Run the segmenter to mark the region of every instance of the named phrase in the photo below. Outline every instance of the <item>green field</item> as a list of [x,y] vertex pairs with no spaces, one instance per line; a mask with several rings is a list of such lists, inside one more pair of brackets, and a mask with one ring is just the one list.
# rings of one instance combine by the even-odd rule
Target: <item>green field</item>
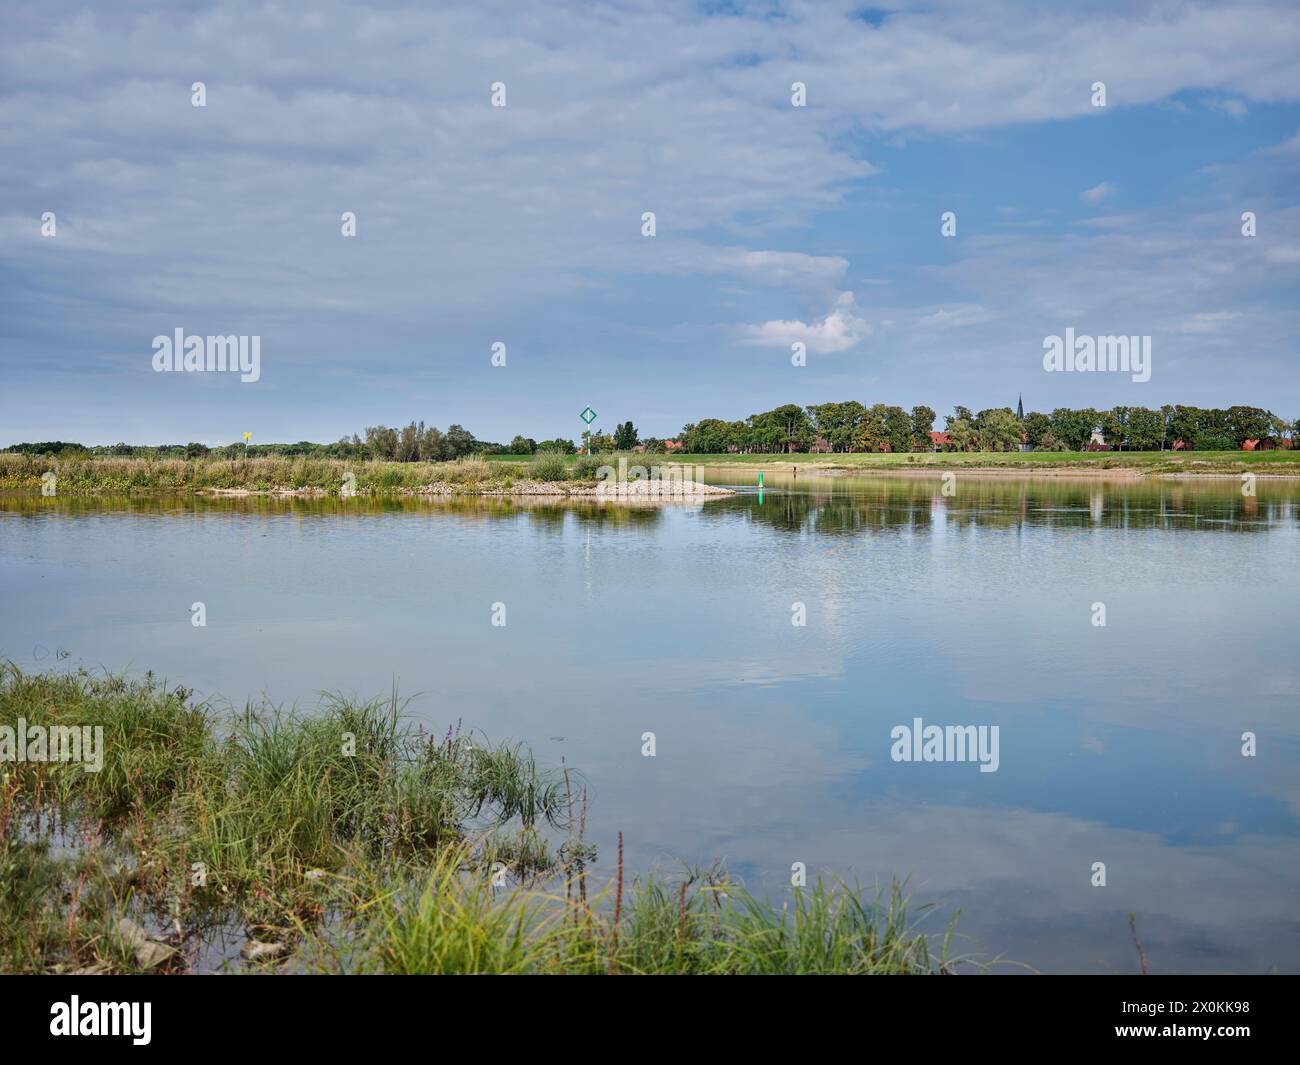
[[[774,469],[791,466],[869,471],[959,467],[981,469],[1040,469],[1133,470],[1154,474],[1204,474],[1233,473],[1247,470],[1285,475],[1300,475],[1300,449],[1251,452],[1233,451],[1174,452],[1062,452],[1040,451],[1021,453],[977,452],[907,453],[753,454],[596,455],[613,465],[619,457],[627,458],[629,465],[675,463],[754,469]],[[491,456],[489,461],[524,462],[527,456]],[[577,456],[568,456],[568,461],[575,462]]]

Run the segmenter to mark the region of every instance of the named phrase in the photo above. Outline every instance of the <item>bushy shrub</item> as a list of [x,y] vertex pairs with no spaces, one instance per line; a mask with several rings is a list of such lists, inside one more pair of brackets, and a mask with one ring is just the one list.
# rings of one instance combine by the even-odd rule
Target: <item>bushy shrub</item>
[[542,481],[561,481],[567,479],[569,471],[568,466],[563,456],[556,452],[542,452],[535,457],[528,467],[530,477],[535,480]]

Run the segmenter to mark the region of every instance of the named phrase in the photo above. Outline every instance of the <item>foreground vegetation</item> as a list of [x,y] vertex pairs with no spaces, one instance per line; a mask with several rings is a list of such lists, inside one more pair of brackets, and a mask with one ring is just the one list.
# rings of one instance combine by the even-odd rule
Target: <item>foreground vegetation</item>
[[418,493],[422,491],[447,490],[483,493],[508,491],[525,483],[594,483],[597,468],[607,460],[598,456],[566,461],[559,454],[546,454],[511,462],[488,462],[480,457],[441,463],[378,462],[296,458],[211,459],[91,458],[68,452],[58,457],[0,453],[0,489],[40,491],[52,473],[56,494],[149,491],[213,492],[234,491],[340,494],[346,490],[359,494]]
[[901,886],[870,897],[841,884],[800,889],[779,909],[747,893],[719,868],[690,871],[673,881],[654,875],[625,880],[620,844],[616,880],[601,889],[589,884],[593,850],[583,837],[588,813],[579,777],[568,770],[544,771],[523,746],[493,745],[452,728],[437,737],[405,722],[397,697],[363,703],[331,697],[310,717],[264,707],[224,713],[148,676],[138,681],[83,673],[27,675],[8,662],[0,666],[0,728],[102,727],[104,759],[99,773],[70,762],[6,761],[0,769],[0,972],[178,972],[220,967],[220,940],[241,944],[242,964],[325,972],[448,973],[925,973],[949,970],[952,923],[936,948],[911,920]]

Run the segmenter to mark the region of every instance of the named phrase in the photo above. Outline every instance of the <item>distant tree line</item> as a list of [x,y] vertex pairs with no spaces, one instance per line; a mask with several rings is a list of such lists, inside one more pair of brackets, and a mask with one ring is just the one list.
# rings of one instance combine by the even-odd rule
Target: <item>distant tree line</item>
[[613,434],[590,431],[582,433],[580,445],[571,440],[561,439],[546,440],[539,442],[523,436],[515,436],[509,445],[499,449],[499,453],[517,455],[533,454],[555,451],[565,454],[573,454],[580,451],[591,453],[640,450],[650,454],[663,453],[668,450],[664,439],[649,437],[642,440],[632,421],[618,424]]
[[457,424],[452,424],[445,433],[432,426],[426,427],[423,421],[413,422],[401,429],[376,426],[366,428],[364,443],[355,434],[348,443],[353,446],[364,448],[365,457],[389,461],[410,462],[448,461],[462,458],[485,449],[468,430]]
[[460,425],[452,424],[445,433],[422,422],[412,422],[401,429],[382,426],[366,427],[363,438],[356,434],[328,444],[303,441],[296,443],[235,443],[212,447],[198,442],[149,446],[122,443],[88,447],[82,444],[59,441],[17,444],[3,449],[8,452],[68,457],[80,454],[89,457],[192,458],[294,457],[402,461],[443,461],[459,459],[472,454],[505,451],[501,445],[480,441]]
[[1300,419],[1288,420],[1258,407],[1236,406],[1220,410],[1169,404],[1160,408],[1116,407],[1110,410],[1058,408],[1047,414],[1032,411],[1021,418],[1007,406],[974,412],[960,405],[948,416],[938,442],[932,436],[936,415],[930,407],[916,406],[909,411],[897,406],[846,401],[800,407],[790,403],[739,421],[707,419],[684,426],[680,436],[686,453],[882,452],[945,450],[956,451],[1017,451],[1023,446],[1038,450],[1083,451],[1096,433],[1101,433],[1108,447],[1119,450],[1153,451],[1174,449],[1238,450],[1247,439],[1271,440],[1288,447],[1300,431]]
[[61,441],[15,444],[4,451],[53,456],[184,458],[300,457],[398,461],[449,461],[476,454],[598,453],[638,449],[650,454],[663,453],[671,443],[687,453],[889,452],[943,450],[958,451],[1085,450],[1095,433],[1101,433],[1108,447],[1118,450],[1239,450],[1246,440],[1271,441],[1275,446],[1292,447],[1300,434],[1300,419],[1288,420],[1259,407],[1235,406],[1221,410],[1170,404],[1159,408],[1117,407],[1108,410],[1057,408],[1050,413],[1032,412],[1020,417],[1007,406],[978,411],[957,405],[936,442],[932,435],[937,414],[928,406],[903,407],[847,401],[801,406],[792,403],[736,421],[709,418],[684,426],[676,441],[640,437],[631,420],[617,425],[614,433],[584,432],[580,443],[562,438],[539,441],[517,434],[508,445],[480,441],[457,423],[444,431],[415,420],[401,429],[376,425],[333,443],[236,443],[214,447],[199,443],[146,446],[124,444],[91,446]]

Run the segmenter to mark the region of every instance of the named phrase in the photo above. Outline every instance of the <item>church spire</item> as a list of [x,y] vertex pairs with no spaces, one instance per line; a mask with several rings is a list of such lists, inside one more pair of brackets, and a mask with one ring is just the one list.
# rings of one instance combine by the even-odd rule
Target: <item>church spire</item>
[[1022,421],[1024,420],[1023,401],[1023,397],[1021,393],[1018,398],[1017,411],[1017,418]]

